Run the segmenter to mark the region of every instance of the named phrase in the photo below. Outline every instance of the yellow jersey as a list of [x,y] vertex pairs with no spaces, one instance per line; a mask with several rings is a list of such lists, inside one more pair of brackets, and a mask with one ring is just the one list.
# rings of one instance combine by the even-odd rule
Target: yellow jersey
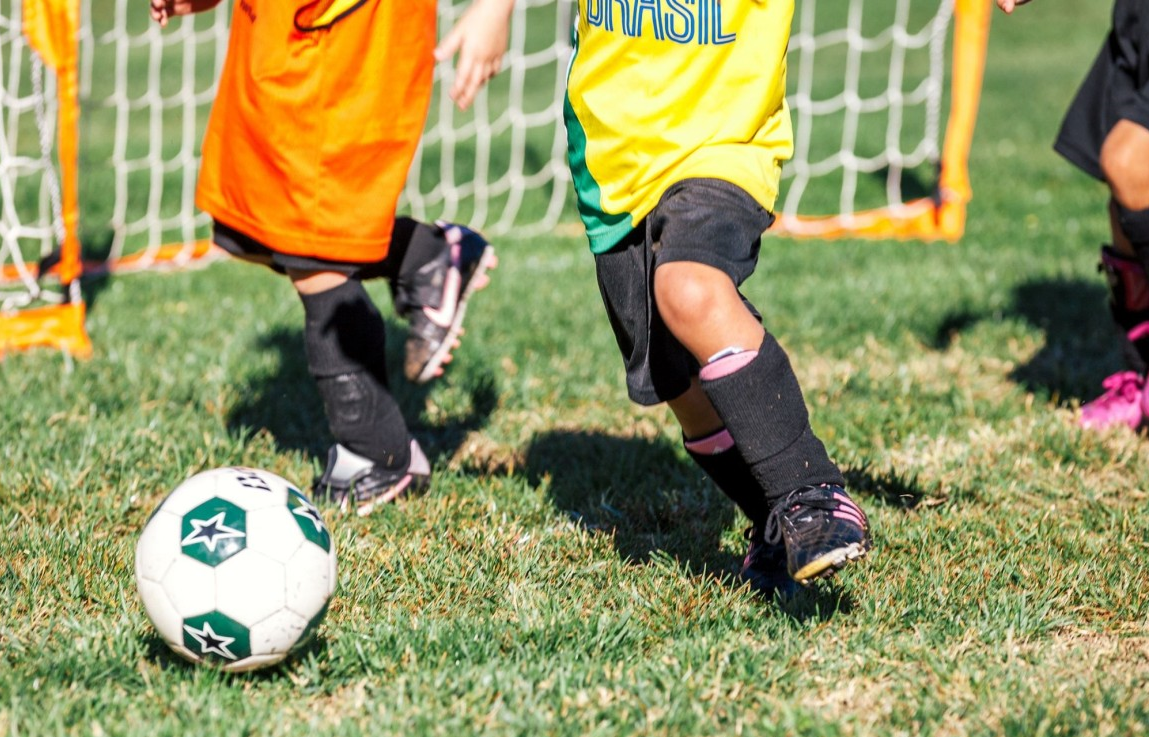
[[785,100],[787,52],[794,0],[580,0],[575,29],[575,50],[570,64],[565,105],[569,159],[582,218],[594,253],[607,251],[651,211],[669,186],[682,179],[699,177],[723,179],[740,187],[771,212],[777,198],[782,163],[793,154],[793,133]]

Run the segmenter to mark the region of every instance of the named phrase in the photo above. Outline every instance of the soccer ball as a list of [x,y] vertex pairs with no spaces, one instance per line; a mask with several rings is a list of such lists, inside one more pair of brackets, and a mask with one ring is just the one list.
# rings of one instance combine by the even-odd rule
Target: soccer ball
[[137,544],[135,562],[137,587],[148,616],[163,640],[178,654],[193,662],[215,665],[229,672],[247,671],[278,663],[304,642],[322,620],[337,583],[335,541],[315,506],[287,480],[266,471],[237,466],[204,471],[184,481],[163,500],[144,526]]

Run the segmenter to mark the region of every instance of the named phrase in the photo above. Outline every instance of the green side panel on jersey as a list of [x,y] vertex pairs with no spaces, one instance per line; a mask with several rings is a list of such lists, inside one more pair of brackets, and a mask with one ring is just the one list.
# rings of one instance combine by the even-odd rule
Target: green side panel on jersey
[[214,568],[245,549],[247,541],[246,522],[246,511],[228,500],[216,497],[204,502],[183,515],[181,522],[181,547],[184,554]]
[[225,664],[235,662],[251,656],[250,632],[246,627],[219,612],[213,611],[202,615],[186,618],[183,623],[183,644],[191,652],[207,661],[212,661]]
[[315,505],[297,489],[289,488],[287,503],[293,518],[307,540],[328,552],[332,550],[332,538],[329,530]]
[[601,188],[591,173],[586,162],[587,139],[584,128],[576,116],[568,96],[564,96],[564,116],[566,120],[568,140],[568,157],[577,197],[577,203],[580,216],[586,228],[592,253],[602,253],[607,251],[621,240],[633,228],[630,213],[611,214],[604,211],[601,204]]

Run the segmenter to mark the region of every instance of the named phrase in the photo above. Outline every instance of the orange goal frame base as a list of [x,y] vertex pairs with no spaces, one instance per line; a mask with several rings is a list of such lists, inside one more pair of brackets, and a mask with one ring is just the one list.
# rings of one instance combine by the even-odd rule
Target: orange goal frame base
[[[86,308],[82,299],[77,298],[74,302],[0,313],[0,361],[9,352],[38,347],[52,347],[65,351],[76,358],[85,359],[93,355],[93,346],[85,328]],[[225,253],[209,241],[203,240],[193,244],[191,248],[180,245],[165,246],[146,252],[125,257],[112,262],[91,262],[83,264],[82,274],[128,273],[147,270],[178,269],[207,265],[221,257]],[[0,270],[0,282],[17,280],[18,276],[15,270],[9,267]]]
[[923,198],[894,207],[821,218],[795,217],[779,214],[776,222],[766,234],[799,238],[842,239],[848,238],[871,239],[889,239],[956,242],[964,232],[966,213],[966,201],[958,199],[940,202],[931,198]]
[[35,347],[53,347],[64,351],[76,358],[89,358],[93,351],[91,342],[85,328],[86,308],[82,302],[22,310],[11,314],[0,314],[0,361],[8,352],[25,350]]

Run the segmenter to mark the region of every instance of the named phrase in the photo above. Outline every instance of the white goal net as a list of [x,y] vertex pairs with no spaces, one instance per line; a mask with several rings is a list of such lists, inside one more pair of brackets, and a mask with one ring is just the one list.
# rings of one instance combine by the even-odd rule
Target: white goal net
[[[887,207],[894,218],[907,202],[935,193],[941,161],[941,131],[949,58],[947,45],[954,0],[929,3],[900,0],[885,5],[885,12],[875,14],[873,0],[844,3],[834,0],[801,0],[797,9],[788,60],[790,65],[788,97],[795,131],[795,156],[785,167],[786,182],[779,211],[795,230],[817,232],[817,216],[839,218],[847,224],[860,213]],[[813,224],[795,222],[801,216],[815,220]]]
[[[186,264],[209,254],[207,218],[193,207],[199,147],[226,47],[232,0],[224,0],[216,10],[173,20],[164,31],[150,21],[141,0],[0,0],[0,289],[0,355],[5,349],[4,324],[19,307],[53,301],[37,265],[50,264],[62,241],[68,198],[60,196],[60,140],[71,132],[59,129],[57,82],[22,35],[27,3],[78,4],[76,85],[79,104],[75,231],[85,268],[148,268]],[[790,96],[797,140],[797,157],[785,167],[778,230],[793,234],[955,238],[964,223],[965,151],[950,140],[970,137],[985,43],[960,39],[951,19],[982,14],[982,0],[797,0],[789,62]],[[574,8],[570,0],[517,0],[505,67],[466,113],[457,110],[446,93],[452,66],[439,64],[427,127],[400,208],[420,219],[442,218],[466,223],[496,236],[541,234],[577,220],[565,157],[562,100]],[[452,27],[471,0],[440,0],[440,29]],[[955,72],[973,76],[973,102],[954,100]],[[955,223],[931,232],[948,200],[962,206]],[[954,58],[959,52],[968,55],[960,68]]]

